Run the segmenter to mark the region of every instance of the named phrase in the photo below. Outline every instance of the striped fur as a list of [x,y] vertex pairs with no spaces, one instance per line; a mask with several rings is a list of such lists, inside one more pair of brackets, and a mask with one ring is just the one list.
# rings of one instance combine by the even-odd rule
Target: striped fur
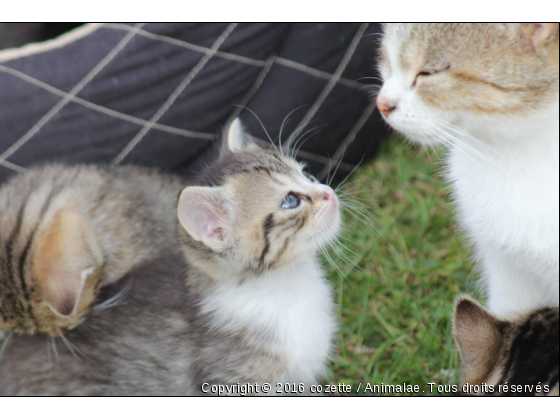
[[48,333],[55,336],[78,325],[90,311],[100,287],[119,279],[134,266],[169,250],[174,242],[174,208],[178,192],[183,185],[179,180],[151,171],[133,167],[103,168],[91,166],[68,166],[55,165],[31,170],[12,179],[0,189],[0,328],[22,334]]
[[[272,385],[271,395],[277,395],[276,383],[294,383],[308,391],[324,374],[331,355],[337,323],[332,291],[316,259],[317,250],[336,237],[339,227],[338,200],[330,188],[305,175],[297,161],[274,151],[264,151],[248,141],[235,122],[228,132],[220,159],[203,173],[195,184],[182,190],[177,207],[182,255],[170,253],[135,270],[125,279],[102,289],[102,295],[112,296],[130,281],[131,288],[122,305],[115,306],[111,312],[88,317],[84,323],[62,337],[80,351],[78,359],[55,340],[51,342],[52,352],[40,336],[13,336],[0,361],[0,395],[208,395],[212,384],[226,385],[268,383]],[[299,196],[299,205],[292,208],[281,207],[289,193]],[[233,387],[233,393],[240,393],[239,388]]]
[[461,355],[462,382],[459,389],[466,394],[472,394],[476,388],[467,387],[471,385],[487,385],[487,387],[478,389],[479,393],[489,395],[558,395],[559,373],[559,309],[547,307],[536,310],[513,321],[505,321],[497,318],[473,300],[466,298],[461,298],[456,305],[454,328],[455,339]]

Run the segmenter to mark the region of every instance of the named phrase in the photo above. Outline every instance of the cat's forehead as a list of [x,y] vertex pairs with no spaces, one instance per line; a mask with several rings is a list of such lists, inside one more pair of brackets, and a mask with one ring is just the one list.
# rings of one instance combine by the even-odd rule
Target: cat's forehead
[[255,147],[250,150],[230,154],[219,160],[216,164],[209,168],[208,173],[210,184],[219,185],[223,185],[228,183],[235,178],[246,178],[250,180],[260,179],[264,181],[268,179],[272,180],[279,177],[292,177],[301,175],[302,165],[296,161],[273,150],[266,150]]
[[387,57],[393,66],[397,65],[404,69],[421,65],[431,64],[436,65],[446,62],[462,62],[490,55],[493,59],[497,59],[498,51],[501,57],[518,54],[523,50],[530,50],[529,44],[519,43],[512,43],[513,29],[505,24],[471,23],[411,23],[409,24],[389,24],[385,26],[384,47]]

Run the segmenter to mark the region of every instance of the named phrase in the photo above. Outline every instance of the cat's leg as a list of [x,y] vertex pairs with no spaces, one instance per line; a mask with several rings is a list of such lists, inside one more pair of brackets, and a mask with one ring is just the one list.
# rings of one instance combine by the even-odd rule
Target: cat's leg
[[534,270],[529,269],[529,264],[522,258],[517,258],[491,246],[485,246],[481,256],[483,272],[483,279],[486,285],[488,300],[488,309],[502,319],[513,319],[518,315],[532,311],[543,306],[558,306],[558,286],[556,281],[556,292],[553,287],[548,287]]

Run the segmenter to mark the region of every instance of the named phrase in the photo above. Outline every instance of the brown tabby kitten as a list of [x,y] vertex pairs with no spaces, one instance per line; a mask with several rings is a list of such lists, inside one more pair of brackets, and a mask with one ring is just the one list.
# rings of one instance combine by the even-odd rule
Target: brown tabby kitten
[[[329,285],[322,275],[315,253],[336,237],[340,217],[337,198],[330,187],[320,184],[295,161],[275,151],[266,151],[249,142],[236,120],[229,129],[220,159],[203,173],[195,186],[184,188],[177,207],[184,257],[171,253],[132,272],[128,277],[101,290],[104,297],[116,294],[126,283],[132,286],[123,304],[103,313],[90,315],[83,324],[61,337],[66,348],[56,346],[60,339],[51,339],[50,346],[42,336],[13,336],[0,360],[0,395],[151,395],[268,394],[305,392],[321,378],[330,357],[336,324],[335,307]],[[265,383],[272,385],[268,393],[261,386]]]
[[20,334],[48,333],[57,336],[77,326],[90,311],[100,288],[119,279],[137,265],[170,251],[175,241],[175,205],[178,193],[184,184],[178,179],[145,169],[133,167],[62,166],[55,165],[30,170],[13,178],[0,188],[0,328]]
[[468,298],[461,298],[456,305],[454,328],[454,334],[461,356],[462,381],[459,390],[464,394],[505,395],[559,395],[559,309],[548,307],[539,309],[520,317],[514,321],[505,321],[497,318],[476,302]]

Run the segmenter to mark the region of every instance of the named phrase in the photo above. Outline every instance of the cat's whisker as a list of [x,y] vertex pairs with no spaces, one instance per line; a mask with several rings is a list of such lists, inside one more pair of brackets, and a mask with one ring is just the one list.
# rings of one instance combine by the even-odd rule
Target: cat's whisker
[[295,139],[301,138],[304,129],[310,125],[308,124],[310,124],[316,120],[313,120],[309,122],[308,121],[307,125],[299,127],[295,127],[297,128],[292,132],[288,138],[287,143],[282,146],[282,150],[286,151],[290,149]]
[[271,144],[275,144],[274,143],[272,139],[261,120],[256,113],[249,108],[245,106],[240,105],[236,105],[236,106],[241,107],[246,110],[248,111],[255,117],[265,133]]
[[313,131],[317,131],[324,126],[320,126],[318,127],[312,128],[303,133],[299,137],[294,143],[294,144],[287,149],[292,151],[289,155],[290,158],[294,159],[301,148],[307,141],[313,137],[316,133],[313,133]]
[[337,166],[336,166],[333,174],[329,177],[328,176],[327,182],[326,184],[330,186],[343,160],[346,150],[345,150],[338,160]]
[[282,137],[283,131],[285,126],[289,120],[289,117],[296,112],[306,106],[307,105],[303,105],[296,108],[287,114],[287,115],[283,120],[281,124],[278,137],[279,141],[280,150],[284,150],[282,148]]
[[62,333],[59,337],[65,346],[71,353],[75,358],[81,361],[83,361],[82,357],[80,357],[80,355],[85,357],[85,354],[72,344],[68,338],[63,334]]
[[[352,250],[344,245],[339,239],[338,241],[338,246],[342,247],[349,252],[353,254],[357,257],[358,257],[358,261],[354,262],[345,254],[343,252],[343,254],[347,259],[348,262],[355,266],[356,265],[358,265],[360,261],[364,258],[364,255],[361,255]],[[361,271],[362,271],[361,267],[360,270]]]
[[[350,177],[359,167],[363,161],[365,157],[365,156],[360,159],[360,160],[354,167],[350,172],[339,184],[339,188],[343,186],[344,184]],[[336,191],[339,189],[337,188],[335,191]]]
[[362,203],[354,199],[345,198],[340,201],[344,210],[353,211],[367,218],[372,219],[376,219],[375,215]]
[[345,184],[344,185],[340,184],[334,189],[335,193],[339,194],[339,191],[343,188],[344,188],[346,192],[350,192],[354,191],[350,188],[347,188],[350,186],[359,183],[359,181],[357,180],[355,181],[349,182]]
[[110,309],[120,305],[124,303],[124,301],[130,292],[132,288],[132,282],[127,282],[122,289],[120,289],[117,293],[106,300],[94,306],[92,310],[92,315],[98,315],[105,312]]
[[383,79],[378,77],[370,76],[366,76],[368,77],[361,77],[357,79],[354,80],[357,82],[361,81],[359,80],[368,79],[375,79],[383,83]]
[[[49,335],[49,340],[53,353],[56,358],[57,363],[61,362],[60,361],[60,356],[56,345],[56,341],[54,337],[50,336]],[[53,366],[52,363],[51,366]]]
[[488,144],[478,139],[467,132],[461,128],[449,122],[439,119],[437,120],[446,127],[452,130],[460,136],[468,139],[472,141],[481,147],[481,148],[486,149],[499,156],[504,159],[506,158],[498,151],[494,148]]
[[362,38],[373,36],[378,36],[382,37],[383,35],[383,33],[370,33],[362,35]]
[[372,220],[376,217],[366,209],[360,209],[347,203],[344,203],[341,199],[341,204],[343,204],[343,210],[349,213],[349,215],[363,223],[366,227],[367,226],[373,229],[372,230],[377,232],[377,228]]
[[[471,146],[465,141],[460,137],[449,132],[440,127],[434,126],[434,128],[437,132],[446,137],[447,140],[449,140],[449,145],[454,143],[460,146],[458,150],[468,153],[473,154],[486,160],[494,164],[502,170],[506,170],[507,168],[503,163],[503,161],[500,161],[488,154]],[[471,136],[461,131],[457,131],[457,127],[453,127],[448,125],[443,126],[454,131],[459,135],[463,135],[477,142],[475,143],[488,150],[493,150],[491,147],[485,144]],[[462,146],[465,149],[461,149]]]
[[1,338],[0,336],[0,341],[2,341],[2,344],[0,348],[0,363],[3,355],[13,335],[13,333],[9,332],[3,332]]

